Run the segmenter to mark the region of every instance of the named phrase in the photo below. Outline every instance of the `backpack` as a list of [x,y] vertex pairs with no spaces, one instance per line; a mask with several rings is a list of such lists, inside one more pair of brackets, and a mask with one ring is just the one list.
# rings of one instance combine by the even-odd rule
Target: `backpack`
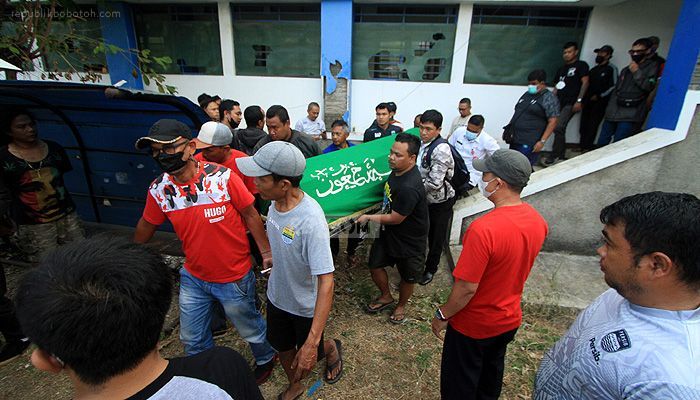
[[460,197],[473,187],[470,183],[470,174],[466,165],[462,157],[455,148],[442,137],[438,137],[430,144],[426,150],[422,166],[427,169],[430,166],[432,153],[439,144],[445,143],[449,146],[454,162],[454,171],[453,176],[449,181],[449,182],[456,192],[456,197]]

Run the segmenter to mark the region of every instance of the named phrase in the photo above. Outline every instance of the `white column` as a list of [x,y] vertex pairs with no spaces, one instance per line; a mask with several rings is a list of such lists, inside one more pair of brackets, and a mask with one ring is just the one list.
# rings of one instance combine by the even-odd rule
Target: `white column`
[[220,32],[220,37],[223,75],[226,77],[231,77],[235,76],[235,62],[234,55],[233,32],[232,17],[229,0],[219,0],[218,5],[218,13]]
[[464,77],[466,66],[467,55],[473,8],[473,3],[460,3],[459,7],[454,47],[452,62],[451,77],[450,81],[452,85],[462,85],[464,81]]

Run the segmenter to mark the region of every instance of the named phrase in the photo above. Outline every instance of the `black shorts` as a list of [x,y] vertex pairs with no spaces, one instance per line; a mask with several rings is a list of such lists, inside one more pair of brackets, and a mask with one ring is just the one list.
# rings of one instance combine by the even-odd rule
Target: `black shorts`
[[387,267],[396,266],[402,280],[407,283],[417,283],[423,273],[425,261],[425,255],[416,256],[412,256],[405,258],[394,257],[388,254],[380,238],[377,238],[374,242],[371,248],[368,263],[369,269],[375,269]]
[[[295,315],[275,307],[268,299],[267,304],[267,330],[266,337],[271,346],[279,352],[283,352],[300,349],[305,342],[310,331],[313,319]],[[322,360],[325,356],[323,331],[322,333],[318,348],[317,360]]]

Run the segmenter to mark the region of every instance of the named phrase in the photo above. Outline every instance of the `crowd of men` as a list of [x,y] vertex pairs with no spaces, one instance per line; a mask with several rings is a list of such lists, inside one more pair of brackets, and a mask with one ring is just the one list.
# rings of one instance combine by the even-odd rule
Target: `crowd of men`
[[[43,260],[24,277],[17,292],[16,311],[7,296],[3,273],[0,297],[0,327],[5,339],[0,361],[9,361],[35,342],[32,363],[39,369],[68,375],[76,398],[185,398],[260,399],[259,385],[264,384],[279,361],[289,382],[277,399],[299,399],[306,390],[303,381],[319,361],[324,362],[323,381],[332,385],[344,376],[343,341],[325,336],[334,297],[334,273],[340,242],[331,239],[322,207],[299,187],[308,158],[322,154],[319,142],[326,134],[318,103],[309,104],[307,117],[292,126],[284,106],[248,106],[242,113],[240,103],[204,94],[197,100],[210,118],[196,133],[179,120],[159,119],[134,146],[149,153],[163,172],[146,189],[146,203],[132,241],[103,237],[85,239],[62,177],[71,165],[59,144],[39,138],[35,119],[28,110],[12,109],[3,119],[2,131],[10,140],[0,151],[3,166],[0,205],[10,209],[27,256]],[[571,115],[588,110],[598,118],[605,112],[604,130],[617,140],[630,135],[628,108],[640,110],[649,104],[629,104],[632,78],[648,97],[660,68],[650,55],[649,39],[634,42],[630,62],[615,84],[609,45],[596,50],[598,66],[589,72],[574,42],[564,45],[565,66],[559,70],[554,92],[547,91],[544,70],[532,71],[511,123],[516,129],[511,149],[500,149],[496,140],[484,131],[485,117],[471,114],[471,99],[459,100],[458,115],[445,133],[442,113],[430,108],[414,118],[419,134],[404,133],[393,102],[377,104],[375,121],[364,133],[365,141],[393,137],[388,159],[391,172],[384,186],[384,199],[380,213],[362,215],[356,222],[381,225],[365,262],[379,295],[363,307],[371,315],[390,308],[389,323],[405,323],[415,284],[429,285],[437,273],[456,199],[475,187],[495,208],[471,223],[463,237],[463,250],[452,274],[454,281],[448,299],[431,315],[431,330],[443,343],[439,388],[443,399],[497,399],[501,391],[506,350],[522,323],[521,298],[524,284],[550,229],[540,213],[520,198],[545,141],[554,134],[555,146],[547,165],[563,157],[563,135]],[[700,396],[698,345],[700,322],[700,198],[686,194],[653,192],[626,197],[602,209],[604,243],[598,250],[605,280],[611,288],[591,304],[543,359],[535,385],[535,398],[696,398]],[[180,336],[186,356],[167,360],[160,356],[157,344],[172,297],[172,281],[160,256],[142,245],[168,220],[182,243],[186,261],[179,271]],[[213,321],[219,317],[229,321],[249,346],[256,364],[253,370],[236,350],[214,346]],[[322,153],[329,154],[356,146],[348,141],[349,125],[340,118],[331,124],[331,143]],[[268,277],[263,313],[256,290],[255,263]],[[395,266],[399,275],[398,302],[392,293],[387,269]],[[356,265],[359,238],[350,238],[346,251]],[[587,142],[598,127],[588,124]]]
[[[547,167],[565,159],[567,126],[574,115],[580,112],[580,148],[583,153],[629,137],[641,131],[655,96],[657,85],[663,71],[665,60],[656,53],[660,42],[657,36],[636,39],[628,53],[627,64],[618,75],[617,67],[611,63],[614,49],[609,45],[604,45],[594,50],[596,65],[590,69],[587,63],[579,59],[579,50],[577,42],[566,42],[563,47],[564,65],[557,69],[554,78],[554,88],[550,91],[547,87],[547,75],[544,69],[533,70],[527,77],[528,91],[522,95],[516,104],[514,113],[504,135],[504,139],[513,149],[525,154],[533,165],[538,164]],[[551,153],[544,157],[539,156],[550,136],[554,136]]]

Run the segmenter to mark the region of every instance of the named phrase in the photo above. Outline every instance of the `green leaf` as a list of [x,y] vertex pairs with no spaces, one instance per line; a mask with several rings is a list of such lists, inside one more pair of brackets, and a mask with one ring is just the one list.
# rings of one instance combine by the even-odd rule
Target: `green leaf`
[[143,80],[144,82],[147,86],[150,85],[150,80],[148,76],[144,74],[142,74]]

